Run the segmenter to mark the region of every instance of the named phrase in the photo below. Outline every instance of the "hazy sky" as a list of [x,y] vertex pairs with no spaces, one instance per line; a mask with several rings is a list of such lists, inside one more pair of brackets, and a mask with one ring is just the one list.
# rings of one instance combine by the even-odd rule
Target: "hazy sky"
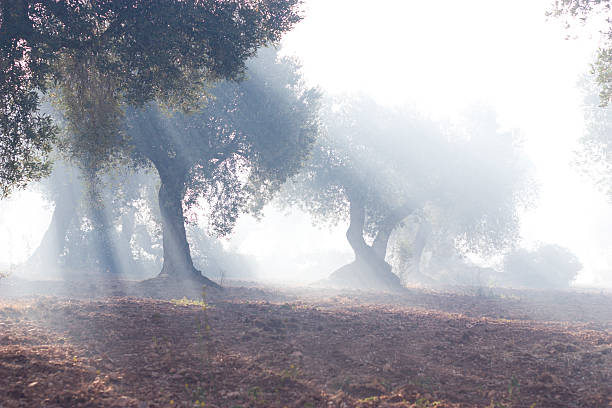
[[[578,139],[583,132],[582,95],[575,83],[587,71],[599,38],[583,34],[581,38],[568,41],[559,21],[546,21],[545,12],[552,1],[548,0],[446,0],[442,1],[382,0],[377,1],[339,0],[305,0],[306,18],[283,40],[284,52],[300,57],[307,80],[329,93],[368,92],[381,103],[390,105],[407,104],[432,116],[444,118],[460,114],[474,104],[488,104],[496,108],[503,126],[520,129],[525,139],[528,152],[534,162],[541,193],[537,208],[524,215],[524,244],[528,246],[537,242],[556,243],[574,250],[586,267],[581,282],[612,284],[610,249],[612,245],[612,207],[596,189],[571,166]],[[306,258],[310,255],[330,248],[337,266],[350,257],[350,251],[344,239],[343,226],[329,232],[312,229],[299,215],[287,219],[273,212],[261,225],[247,219],[240,221],[236,236],[228,245],[255,256],[267,266],[282,253],[288,259]],[[31,248],[33,237],[42,235],[51,213],[33,196],[28,196],[35,229],[22,225],[16,229],[10,203],[0,203],[0,244],[26,242]],[[287,279],[299,278],[300,272],[308,267],[302,267],[287,272]],[[279,266],[290,268],[286,260],[276,259]]]
[[[308,79],[330,93],[363,92],[371,94],[381,103],[390,105],[407,104],[433,116],[446,117],[460,114],[474,104],[486,103],[496,108],[503,126],[520,129],[525,138],[527,151],[535,164],[537,181],[540,186],[540,197],[537,208],[524,215],[523,227],[524,245],[529,246],[539,242],[560,244],[573,250],[586,266],[580,280],[584,283],[612,283],[612,273],[607,272],[612,263],[608,254],[612,244],[612,204],[571,166],[579,138],[583,131],[582,94],[576,85],[581,75],[587,73],[599,39],[582,31],[579,39],[566,40],[567,33],[558,20],[547,20],[545,13],[552,2],[537,0],[398,1],[306,0],[306,18],[283,41],[285,52],[298,56]],[[245,252],[260,255],[271,242],[263,244],[254,237],[240,240]],[[341,230],[332,233],[342,239]]]

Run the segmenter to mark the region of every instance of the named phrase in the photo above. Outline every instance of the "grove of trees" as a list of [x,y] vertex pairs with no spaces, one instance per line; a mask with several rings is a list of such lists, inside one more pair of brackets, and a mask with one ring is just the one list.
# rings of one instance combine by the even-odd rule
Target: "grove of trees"
[[519,210],[530,203],[534,190],[529,171],[529,164],[523,154],[516,134],[499,130],[492,112],[485,110],[474,113],[477,117],[461,131],[448,126],[444,127],[411,111],[383,108],[367,98],[357,98],[329,102],[323,120],[327,135],[321,138],[305,168],[285,191],[284,203],[298,205],[318,218],[329,222],[350,221],[346,236],[355,256],[354,262],[339,269],[330,278],[336,283],[367,288],[399,286],[399,279],[386,260],[389,241],[394,231],[410,216],[424,225],[415,239],[415,256],[420,257],[425,243],[427,225],[435,223],[458,249],[491,252],[510,248],[519,238]]
[[[121,153],[121,163],[136,170],[151,167],[158,173],[161,183],[158,196],[163,252],[162,276],[197,279],[209,285],[216,285],[201,275],[194,267],[186,234],[184,210],[203,201],[210,223],[210,230],[218,235],[228,234],[240,212],[257,211],[290,175],[295,174],[308,154],[319,130],[317,113],[319,92],[303,85],[296,62],[290,59],[279,59],[274,49],[261,50],[260,56],[249,63],[245,79],[239,82],[223,81],[208,89],[206,106],[189,114],[169,110],[153,102],[142,108],[126,107],[124,136],[126,141]],[[85,204],[86,219],[92,229],[86,236],[101,269],[116,272],[126,268],[117,261],[128,259],[136,209],[132,202],[140,198],[140,186],[146,186],[147,179],[129,177],[124,180],[133,182],[114,187],[112,195],[104,192],[105,180],[100,168],[93,172],[81,161],[77,161],[80,170],[61,171],[50,182],[52,198],[56,205],[49,230],[35,256],[47,260],[62,252],[68,228],[74,217],[76,207],[82,198]],[[68,174],[80,178],[81,184],[69,179]],[[117,222],[121,225],[119,234],[115,233]],[[74,192],[79,187],[86,191]],[[77,232],[81,224],[77,221]]]
[[[90,215],[109,266],[114,266],[109,222],[103,210],[98,173],[120,162],[136,163],[139,155],[155,165],[162,180],[160,198],[165,251],[163,274],[194,276],[214,284],[200,275],[193,266],[186,241],[181,200],[187,190],[187,173],[191,172],[193,185],[201,183],[196,195],[207,187],[221,195],[234,194],[229,185],[264,195],[293,170],[312,142],[312,127],[299,121],[311,120],[303,114],[293,122],[270,104],[292,102],[279,91],[277,100],[266,94],[268,84],[250,85],[258,79],[241,82],[242,86],[218,85],[218,81],[235,81],[244,79],[247,59],[255,55],[259,48],[276,41],[300,19],[297,1],[159,1],[52,2],[44,3],[23,0],[2,3],[0,18],[2,92],[0,149],[2,158],[0,176],[3,196],[49,172],[47,157],[57,133],[51,117],[40,111],[40,94],[49,95],[59,105],[65,132],[59,143],[62,152],[79,167],[86,180],[92,211]],[[282,84],[297,101],[289,108],[297,108],[300,103],[316,109],[306,92],[298,95],[296,74],[282,79],[295,81]],[[162,109],[173,115],[200,111],[203,106],[208,106],[208,114],[175,120],[175,131],[166,136],[163,129],[172,119],[162,119]],[[268,115],[261,129],[241,127],[245,122],[262,119],[244,111],[244,106],[254,102]],[[175,160],[177,151],[186,152],[191,148],[174,139],[179,130],[192,137],[187,142],[201,145],[199,152],[209,154],[202,157],[186,154]],[[150,119],[157,118],[158,129],[124,125],[131,120],[135,124],[148,115]],[[219,201],[218,208],[239,208],[237,202],[247,194],[238,193],[235,200]],[[218,91],[214,97],[206,91],[212,86]],[[153,139],[157,134],[160,145],[155,145]],[[283,152],[295,157],[282,157]]]
[[162,275],[201,274],[193,266],[185,231],[183,205],[195,205],[200,198],[208,205],[211,228],[221,236],[230,232],[238,215],[244,211],[255,211],[262,206],[288,177],[296,173],[308,154],[318,132],[318,91],[304,87],[294,62],[288,59],[278,60],[274,50],[267,50],[250,64],[246,79],[238,83],[224,82],[209,91],[211,99],[203,110],[187,115],[176,112],[168,115],[156,104],[141,110],[132,109],[127,113],[128,135],[134,147],[133,154],[147,159],[154,166],[160,177],[159,203],[161,216],[164,256]]
[[[49,229],[25,266],[33,267],[51,262],[115,273],[136,269],[147,258],[163,260],[159,277],[218,286],[195,267],[189,240],[189,216],[196,207],[204,210],[208,224],[207,235],[228,236],[241,213],[259,214],[265,204],[277,196],[286,207],[298,206],[323,224],[348,223],[346,236],[355,260],[330,274],[330,283],[363,288],[397,288],[407,273],[421,274],[426,252],[435,258],[435,269],[451,268],[468,253],[486,255],[510,253],[505,269],[517,271],[517,265],[540,274],[542,262],[534,260],[552,247],[542,247],[532,254],[515,249],[520,238],[520,212],[533,203],[536,190],[518,132],[500,128],[494,112],[478,106],[457,123],[435,121],[408,108],[387,108],[364,96],[323,99],[321,91],[305,84],[297,60],[281,57],[273,45],[301,19],[299,0],[203,0],[38,2],[33,0],[12,0],[0,6],[0,196],[7,197],[12,191],[49,175],[41,186],[55,206]],[[595,68],[604,104],[610,96],[609,51],[602,50]],[[552,13],[559,16],[593,13],[594,2],[559,1]],[[590,150],[600,152],[599,161],[610,167],[607,125],[599,138],[591,137]],[[570,281],[576,265],[564,251],[553,251],[570,266],[562,281]],[[203,247],[214,249],[203,236],[192,234],[199,241],[198,258]],[[51,157],[55,160],[55,172],[51,173]]]
[[[117,1],[72,1],[43,2],[32,0],[2,1],[0,9],[0,157],[0,191],[4,197],[13,190],[48,173],[47,157],[57,130],[49,116],[39,111],[41,96],[57,90],[61,96],[67,121],[74,137],[73,152],[84,160],[100,161],[116,149],[122,104],[141,106],[154,100],[174,106],[192,108],[198,105],[207,83],[220,79],[236,80],[243,74],[246,59],[254,55],[261,46],[276,41],[300,19],[297,0],[264,0],[245,2],[237,0],[213,0],[197,1],[165,0],[152,2],[139,0]],[[89,163],[90,168],[100,164]]]

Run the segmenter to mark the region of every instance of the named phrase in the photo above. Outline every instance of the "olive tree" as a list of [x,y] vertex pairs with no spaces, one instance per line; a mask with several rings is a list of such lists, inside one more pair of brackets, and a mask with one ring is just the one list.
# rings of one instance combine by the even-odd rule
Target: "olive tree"
[[304,86],[296,62],[290,59],[277,59],[276,50],[261,50],[260,56],[249,63],[245,79],[240,82],[223,81],[208,91],[209,96],[205,109],[189,114],[166,110],[158,104],[149,104],[143,109],[129,108],[126,115],[126,130],[136,158],[145,160],[155,168],[160,177],[159,202],[162,226],[164,257],[161,276],[202,279],[201,273],[193,265],[185,229],[185,209],[200,203],[208,210],[209,226],[220,236],[231,231],[238,215],[242,212],[259,210],[286,179],[298,171],[308,155],[318,132],[318,91]]
[[92,202],[86,181],[78,168],[63,160],[56,158],[52,174],[34,186],[53,208],[50,222],[38,246],[24,264],[19,266],[19,271],[25,273],[42,273],[48,276],[56,274],[67,276],[73,271],[93,271],[142,277],[150,267],[151,258],[155,258],[153,244],[157,218],[151,206],[157,204],[153,199],[158,187],[156,178],[146,172],[134,172],[129,169],[121,169],[112,174],[99,175],[99,202]]
[[300,19],[297,0],[192,0],[60,1],[13,0],[1,2],[0,9],[0,183],[2,197],[12,190],[48,173],[48,164],[45,157],[57,132],[49,116],[39,112],[40,95],[55,89],[61,98],[71,137],[65,146],[83,166],[98,170],[110,156],[115,155],[123,139],[120,128],[123,104],[142,106],[154,100],[187,109],[197,107],[207,83],[221,79],[239,79],[244,72],[245,62],[260,47],[276,41]]
[[[331,280],[339,284],[363,287],[398,287],[399,279],[385,259],[392,234],[409,216],[431,223],[435,217],[437,223],[452,230],[457,244],[469,249],[493,250],[508,246],[518,235],[518,210],[530,194],[527,170],[520,148],[512,132],[500,132],[495,121],[486,113],[475,122],[479,124],[464,132],[436,123],[408,110],[386,109],[365,98],[330,103],[324,118],[326,136],[320,139],[308,164],[284,193],[284,202],[288,205],[297,205],[321,219],[333,222],[348,220],[347,239],[355,254],[355,261],[332,273]],[[418,235],[421,254],[426,238]]]

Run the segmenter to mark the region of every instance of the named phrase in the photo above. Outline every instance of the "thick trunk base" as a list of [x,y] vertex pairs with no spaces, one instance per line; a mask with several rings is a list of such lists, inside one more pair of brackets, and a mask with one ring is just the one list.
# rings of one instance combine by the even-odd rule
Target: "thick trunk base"
[[371,290],[378,291],[396,291],[402,289],[400,279],[387,268],[374,268],[363,261],[357,260],[340,268],[331,274],[327,281],[331,286],[349,289]]
[[192,278],[177,277],[176,275],[164,275],[160,274],[155,277],[141,281],[138,285],[144,293],[148,296],[165,299],[172,299],[184,297],[191,299],[207,299],[207,294],[214,293],[223,289],[219,285],[200,274],[198,278],[194,273]]
[[217,289],[222,289],[222,287],[210,279],[202,275],[200,271],[195,268],[191,268],[190,270],[183,269],[179,270],[168,271],[168,269],[165,265],[158,276],[152,279],[166,280],[169,282],[183,282],[187,285],[205,285],[205,286]]

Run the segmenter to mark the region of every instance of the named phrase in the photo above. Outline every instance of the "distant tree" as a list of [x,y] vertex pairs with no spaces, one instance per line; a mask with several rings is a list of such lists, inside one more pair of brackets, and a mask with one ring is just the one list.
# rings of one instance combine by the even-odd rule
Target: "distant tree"
[[45,268],[52,270],[56,268],[65,249],[67,233],[70,227],[75,221],[78,208],[82,195],[82,185],[78,174],[78,170],[64,161],[56,161],[53,171],[49,177],[42,181],[39,189],[47,201],[54,204],[54,208],[50,223],[37,248],[25,263],[26,268],[38,270]]
[[245,80],[238,83],[228,81],[222,82],[208,91],[210,97],[204,110],[189,114],[168,111],[155,104],[150,104],[144,109],[128,109],[126,133],[133,146],[134,155],[151,163],[160,175],[159,203],[162,227],[164,258],[161,276],[196,279],[212,285],[194,266],[186,236],[184,207],[188,208],[201,202],[208,211],[210,228],[220,236],[230,232],[238,215],[245,211],[258,211],[286,179],[298,171],[308,155],[318,133],[318,91],[304,86],[295,61],[289,59],[277,60],[277,53],[270,49],[261,50],[259,57],[250,61]]
[[239,79],[243,73],[245,60],[263,45],[276,41],[300,19],[297,10],[299,0],[258,0],[246,2],[241,0],[71,1],[7,0],[0,5],[0,184],[2,197],[8,195],[12,189],[48,173],[45,155],[49,152],[55,131],[49,116],[39,113],[39,94],[48,92],[50,88],[59,90],[71,136],[68,150],[78,156],[81,163],[95,170],[110,156],[116,153],[122,138],[120,131],[121,104],[142,106],[153,100],[187,109],[197,107],[207,82],[219,79]]
[[[321,219],[336,222],[349,219],[347,238],[355,254],[355,261],[332,274],[331,281],[364,287],[393,287],[399,285],[399,280],[385,259],[391,234],[409,216],[416,215],[423,220],[436,214],[437,219],[429,221],[453,230],[453,236],[466,248],[489,250],[505,246],[515,238],[518,231],[517,208],[528,193],[528,184],[519,147],[511,134],[498,132],[496,123],[485,116],[479,126],[466,134],[453,133],[411,112],[385,109],[366,99],[330,103],[325,120],[327,136],[322,138],[306,168],[285,192],[284,201],[289,205],[297,205]],[[420,257],[428,234],[416,234],[413,256]]]
[[285,192],[285,200],[288,205],[297,205],[325,222],[337,223],[341,220],[349,220],[347,239],[355,254],[355,261],[335,272],[331,279],[351,280],[359,286],[399,286],[399,280],[384,259],[390,234],[403,219],[421,206],[422,185],[414,180],[428,180],[434,165],[423,156],[403,147],[413,141],[436,133],[436,128],[430,122],[420,119],[409,113],[397,113],[383,109],[368,99],[361,98],[336,102],[329,101],[325,110],[324,119],[327,134],[320,139],[308,164]]
[[429,272],[434,278],[438,271],[432,269],[461,268],[462,258],[470,252],[486,257],[514,247],[519,238],[520,229],[519,210],[530,207],[537,191],[531,177],[531,165],[524,153],[519,135],[516,131],[500,130],[495,113],[488,108],[478,107],[468,112],[462,123],[456,126],[453,137],[447,144],[451,151],[444,164],[437,168],[439,180],[431,191],[431,198],[423,209],[418,221],[418,229],[413,242],[414,248],[413,272],[420,273],[421,259],[426,248],[431,255]]
[[[111,174],[99,175],[96,184],[94,197],[87,178],[80,180],[83,189],[74,218],[74,222],[68,231],[63,259],[63,265],[69,269],[80,270],[87,269],[131,276],[146,276],[141,253],[153,253],[151,245],[146,243],[152,239],[141,235],[150,235],[148,224],[156,221],[145,218],[148,212],[156,203],[153,199],[158,183],[154,175],[144,172],[133,172],[125,169]],[[144,242],[133,242],[137,233]]]
[[511,284],[525,287],[536,288],[566,288],[574,281],[578,273],[582,269],[582,265],[576,256],[567,249],[553,244],[542,245],[532,251],[520,248],[513,251],[507,254],[504,259],[504,271],[506,276],[506,280]]
[[158,204],[151,199],[150,192],[157,189],[157,182],[152,175],[140,172],[136,173],[126,170],[115,175],[100,175],[98,202],[93,202],[83,177],[79,169],[62,160],[56,160],[51,176],[43,180],[36,186],[46,200],[54,207],[50,223],[37,248],[25,263],[18,268],[25,273],[45,273],[49,275],[56,272],[65,273],[70,270],[88,270],[105,271],[135,276],[144,274],[139,272],[143,269],[142,251],[151,253],[150,223],[156,221],[146,218],[149,206]]

